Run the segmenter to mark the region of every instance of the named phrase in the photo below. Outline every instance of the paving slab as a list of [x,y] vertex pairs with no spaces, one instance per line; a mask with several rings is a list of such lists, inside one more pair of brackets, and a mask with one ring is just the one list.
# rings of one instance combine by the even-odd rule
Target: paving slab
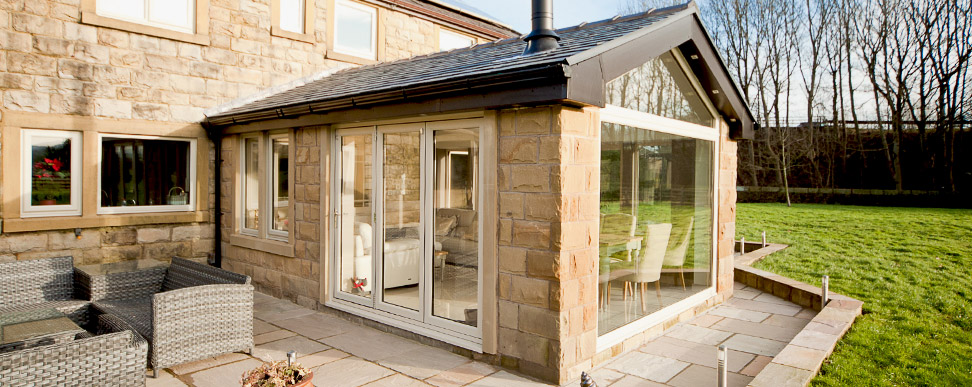
[[802,311],[803,308],[794,304],[781,304],[755,301],[753,300],[730,298],[726,303],[737,308],[761,312],[773,314],[777,314],[789,316],[794,316]]
[[278,361],[287,359],[286,354],[292,350],[297,352],[298,358],[326,350],[330,348],[328,346],[301,336],[295,336],[259,345],[257,345],[253,352],[253,357],[266,361],[269,360]]
[[711,326],[710,328],[734,333],[740,333],[784,342],[788,342],[800,332],[801,328],[788,328],[728,318],[726,318]]
[[325,338],[320,341],[330,346],[359,357],[369,360],[379,360],[391,357],[410,351],[419,349],[426,346],[417,342],[369,328],[365,328]]
[[726,305],[720,305],[707,312],[707,314],[712,315],[725,317],[754,322],[762,322],[771,316],[771,314],[767,313],[737,308]]
[[338,386],[355,387],[381,379],[396,373],[391,370],[377,365],[360,358],[354,357],[350,357],[329,363],[317,368],[315,372],[315,382],[319,374],[322,377],[321,381],[314,384],[333,386]]
[[[637,349],[640,351],[660,356],[664,356],[691,363],[711,367],[717,367],[718,361],[718,346],[695,343],[662,336]],[[729,350],[727,369],[731,372],[738,372],[752,360],[756,355],[733,350]]]
[[500,371],[485,377],[469,385],[471,387],[536,387],[539,383],[533,380],[504,371]]
[[803,330],[789,343],[795,345],[815,349],[828,352],[832,350],[840,336],[809,330]]
[[827,352],[820,350],[802,347],[794,345],[789,345],[780,352],[773,360],[774,363],[793,367],[810,371],[816,373],[827,355]]
[[253,334],[258,335],[279,330],[279,328],[271,324],[257,318],[253,318]]
[[767,356],[776,356],[786,345],[786,343],[778,341],[740,334],[735,334],[724,343],[728,348],[744,352]]
[[254,304],[254,310],[253,314],[255,318],[271,323],[275,321],[293,318],[315,313],[315,312],[288,301],[278,300],[278,302],[267,302],[259,304]]
[[748,376],[755,376],[768,364],[774,359],[774,358],[760,355],[757,355],[753,360],[742,369],[739,373]]
[[[231,353],[222,355],[188,363],[186,363],[174,366],[169,369],[171,371],[176,375],[183,375],[214,367],[250,358],[250,356],[244,353]],[[160,372],[160,376],[164,373]]]
[[610,384],[611,387],[662,387],[667,385],[659,383],[654,382],[631,375],[628,375],[613,384]]
[[673,328],[663,335],[678,339],[702,344],[717,345],[733,335],[732,333],[688,324],[682,324]]
[[289,337],[295,336],[296,333],[287,330],[281,329],[277,329],[276,331],[260,334],[254,336],[254,345],[259,345],[278,340]]
[[631,375],[656,382],[665,383],[684,369],[688,367],[690,363],[684,362],[666,357],[654,355],[637,351],[633,351],[609,363],[604,367]]
[[803,329],[811,320],[806,318],[794,317],[782,315],[775,315],[775,313],[761,323],[769,325],[777,326],[786,328],[790,328]]
[[339,350],[333,349],[329,349],[324,351],[308,355],[300,356],[296,360],[305,367],[312,370],[322,365],[351,356],[351,355]]
[[[717,385],[718,377],[717,369],[698,365],[693,365],[680,373],[667,384],[676,387],[686,387],[709,386]],[[727,375],[727,385],[731,387],[746,387],[753,378],[735,373],[729,372]]]
[[366,384],[362,387],[415,387],[430,386],[428,384],[401,374],[395,374]]
[[496,372],[497,368],[489,364],[478,362],[470,362],[445,371],[425,380],[427,383],[441,387],[463,385],[470,383]]
[[469,362],[469,358],[448,352],[441,349],[425,346],[425,347],[409,351],[378,361],[378,364],[417,379],[425,379]]
[[274,321],[273,324],[301,335],[313,339],[319,339],[345,333],[360,328],[360,326],[335,316],[328,315],[321,313],[315,313],[297,317]]
[[160,372],[158,377],[154,378],[150,376],[147,376],[146,379],[145,387],[183,387],[187,386],[186,384],[171,374],[167,372]]
[[223,386],[239,384],[243,373],[259,366],[263,363],[256,359],[250,358],[242,361],[227,364],[195,373],[189,374],[188,378],[193,385],[198,386]]
[[787,305],[795,305],[790,301],[774,295],[769,293],[762,293],[751,299],[754,301],[771,303]]
[[805,386],[815,374],[809,371],[773,363],[769,363],[750,383],[751,387],[769,387],[792,386]]
[[722,316],[707,314],[698,316],[687,323],[702,327],[710,327],[724,318]]

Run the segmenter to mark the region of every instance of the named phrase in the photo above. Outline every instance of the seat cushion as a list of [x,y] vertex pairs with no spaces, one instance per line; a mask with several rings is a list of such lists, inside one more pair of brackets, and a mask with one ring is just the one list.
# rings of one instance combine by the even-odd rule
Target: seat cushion
[[98,311],[113,315],[127,323],[148,341],[152,343],[153,333],[153,323],[152,296],[139,298],[119,300],[108,300],[98,301],[93,304]]
[[388,240],[384,242],[384,253],[391,253],[411,250],[415,249],[419,249],[421,246],[420,240],[407,238],[400,239]]

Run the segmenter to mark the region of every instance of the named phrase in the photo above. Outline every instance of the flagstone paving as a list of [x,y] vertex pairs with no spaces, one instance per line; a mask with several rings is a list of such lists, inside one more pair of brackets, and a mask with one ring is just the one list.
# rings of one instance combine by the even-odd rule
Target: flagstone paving
[[[219,386],[238,385],[242,373],[259,365],[261,360],[283,360],[290,349],[298,352],[298,360],[313,372],[315,384],[319,386],[441,386],[508,387],[545,385],[530,378],[430,346],[353,323],[336,316],[310,310],[289,302],[257,293],[254,302],[254,339],[256,347],[252,354],[232,353],[163,370],[158,379],[147,378],[148,387]],[[773,373],[771,360],[778,356],[783,363],[806,368],[805,362],[815,358],[816,332],[801,331],[817,313],[737,282],[733,299],[685,323],[678,324],[638,349],[615,358],[589,372],[600,387],[715,385],[718,345],[725,344],[730,348],[727,365],[729,386],[747,386],[762,369]],[[783,349],[795,337],[808,348]],[[785,367],[775,372],[790,371]],[[578,385],[577,380],[566,385]]]

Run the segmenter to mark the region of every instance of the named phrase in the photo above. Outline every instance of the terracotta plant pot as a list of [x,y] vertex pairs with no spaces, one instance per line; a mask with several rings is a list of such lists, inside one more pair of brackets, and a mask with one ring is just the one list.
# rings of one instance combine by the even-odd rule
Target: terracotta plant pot
[[313,373],[311,372],[306,375],[299,383],[294,385],[294,387],[314,387],[311,381],[313,377]]
[[55,199],[46,199],[44,200],[40,200],[38,203],[38,205],[55,205],[57,204]]

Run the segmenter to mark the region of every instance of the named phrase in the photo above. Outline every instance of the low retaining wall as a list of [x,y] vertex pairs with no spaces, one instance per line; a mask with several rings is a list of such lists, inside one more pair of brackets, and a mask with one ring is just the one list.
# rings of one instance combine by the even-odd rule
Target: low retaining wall
[[825,305],[821,305],[821,288],[749,266],[771,253],[781,250],[787,245],[772,244],[749,253],[735,257],[734,277],[736,281],[772,294],[802,306],[817,310],[818,313],[748,385],[756,387],[806,386],[819,371],[824,360],[831,354],[837,343],[850,328],[857,316],[861,315],[863,302],[837,293],[829,293],[829,302]]

